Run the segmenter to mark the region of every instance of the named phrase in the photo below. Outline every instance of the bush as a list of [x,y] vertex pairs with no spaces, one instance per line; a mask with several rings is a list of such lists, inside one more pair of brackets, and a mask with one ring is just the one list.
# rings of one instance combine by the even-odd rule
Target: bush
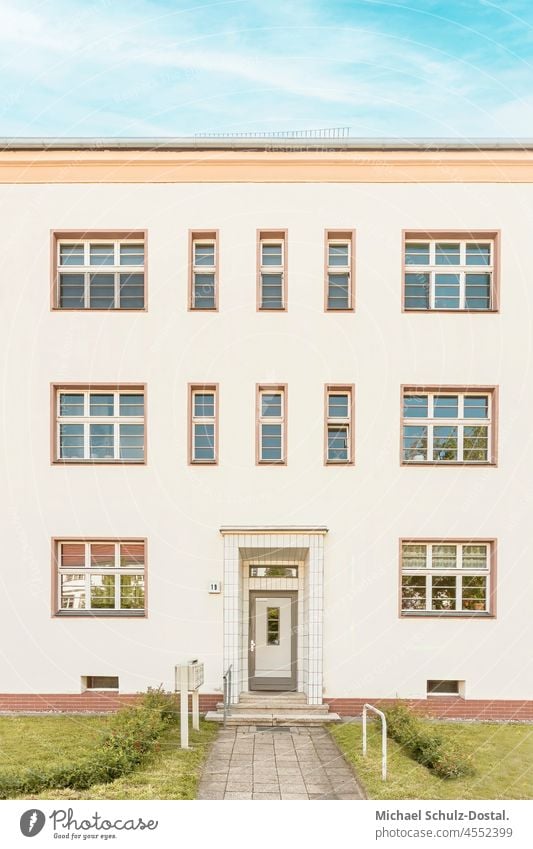
[[464,755],[453,741],[439,733],[436,728],[420,720],[405,705],[397,704],[385,711],[387,722],[388,735],[406,749],[413,758],[433,772],[439,777],[448,779],[469,775],[474,772],[470,757]]
[[109,729],[103,736],[101,743],[89,756],[74,763],[37,771],[29,770],[19,774],[0,774],[0,799],[8,799],[20,794],[33,794],[48,789],[63,789],[84,790],[98,783],[108,783],[135,769],[158,744],[158,740],[167,725],[178,718],[175,697],[161,688],[148,690],[137,705],[125,707],[112,716]]

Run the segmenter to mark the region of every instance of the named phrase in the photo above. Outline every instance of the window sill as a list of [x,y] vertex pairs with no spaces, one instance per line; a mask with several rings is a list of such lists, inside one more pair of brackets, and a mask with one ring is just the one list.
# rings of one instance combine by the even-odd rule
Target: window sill
[[354,461],[352,460],[326,460],[325,463],[326,466],[351,466],[355,465]]
[[214,466],[218,465],[218,460],[214,459],[214,460],[191,459],[189,462],[189,465],[194,466]]
[[426,696],[427,699],[431,699],[436,698],[436,699],[449,698],[464,700],[464,696],[457,693],[427,693]]
[[111,618],[147,618],[147,614],[146,610],[114,610],[111,609],[107,610],[77,610],[58,610],[53,615],[58,618],[84,618],[88,619]]
[[85,466],[89,465],[98,466],[106,465],[123,466],[135,466],[146,465],[146,460],[108,460],[86,459],[85,460],[79,459],[75,460],[59,459],[52,460],[52,465],[65,466],[77,466],[81,465]]
[[403,307],[403,313],[414,314],[442,313],[449,314],[465,314],[469,315],[482,314],[499,314],[499,308],[480,309],[476,310],[458,309],[446,309],[426,308],[416,309]]
[[415,618],[444,619],[456,618],[463,619],[495,619],[495,614],[489,611],[473,611],[451,611],[447,612],[443,611],[401,611],[400,618],[406,619]]
[[86,307],[80,308],[69,308],[56,306],[52,306],[51,311],[61,313],[67,312],[70,313],[74,312],[85,313],[140,313],[148,311],[147,306],[134,308],[121,307],[99,308]]
[[263,466],[286,466],[287,464],[285,460],[258,460],[256,465]]
[[401,460],[399,465],[407,467],[426,467],[430,466],[439,467],[459,467],[463,466],[484,468],[489,467],[497,467],[497,463],[495,460],[485,461],[431,461],[427,460],[413,461]]

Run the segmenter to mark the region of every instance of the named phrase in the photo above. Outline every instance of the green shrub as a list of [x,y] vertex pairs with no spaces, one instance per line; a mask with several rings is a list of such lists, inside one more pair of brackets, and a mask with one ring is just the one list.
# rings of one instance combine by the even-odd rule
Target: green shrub
[[84,790],[95,784],[108,783],[133,770],[158,746],[158,741],[168,723],[176,720],[178,716],[175,697],[161,688],[147,690],[138,704],[122,708],[111,718],[108,731],[103,735],[101,742],[90,755],[76,762],[40,770],[27,770],[19,774],[0,774],[0,799],[8,799],[20,794],[33,794],[48,789],[63,789]]
[[456,778],[474,773],[470,757],[463,754],[459,749],[455,742],[439,733],[437,728],[422,721],[411,712],[405,705],[397,704],[385,711],[388,735],[405,748],[414,759],[442,778]]

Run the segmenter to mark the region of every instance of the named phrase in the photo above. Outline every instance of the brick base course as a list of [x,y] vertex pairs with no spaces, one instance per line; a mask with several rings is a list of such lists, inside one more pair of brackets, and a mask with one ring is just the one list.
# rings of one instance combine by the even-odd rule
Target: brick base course
[[[98,692],[94,691],[77,694],[0,694],[0,712],[56,712],[61,713],[76,712],[102,713],[116,711],[120,708],[139,700],[141,694],[120,694],[109,692]],[[200,694],[200,709],[202,713],[216,709],[216,705],[221,699],[221,694]]]
[[[434,697],[429,699],[411,700],[400,700],[418,713],[436,718],[483,720],[488,721],[508,720],[521,721],[533,721],[533,700],[470,700],[454,697]],[[326,697],[325,701],[329,704],[331,711],[343,716],[360,716],[365,702],[369,703],[379,708],[390,706],[399,700],[391,699],[369,698],[365,699],[353,698],[341,698],[337,699]]]

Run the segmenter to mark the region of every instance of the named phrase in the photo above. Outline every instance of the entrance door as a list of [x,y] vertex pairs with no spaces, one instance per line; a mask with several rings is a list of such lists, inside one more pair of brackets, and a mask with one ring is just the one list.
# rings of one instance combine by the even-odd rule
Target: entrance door
[[249,658],[249,690],[269,690],[292,691],[296,690],[297,684],[296,672],[297,668],[297,592],[287,592],[251,591],[250,597]]

